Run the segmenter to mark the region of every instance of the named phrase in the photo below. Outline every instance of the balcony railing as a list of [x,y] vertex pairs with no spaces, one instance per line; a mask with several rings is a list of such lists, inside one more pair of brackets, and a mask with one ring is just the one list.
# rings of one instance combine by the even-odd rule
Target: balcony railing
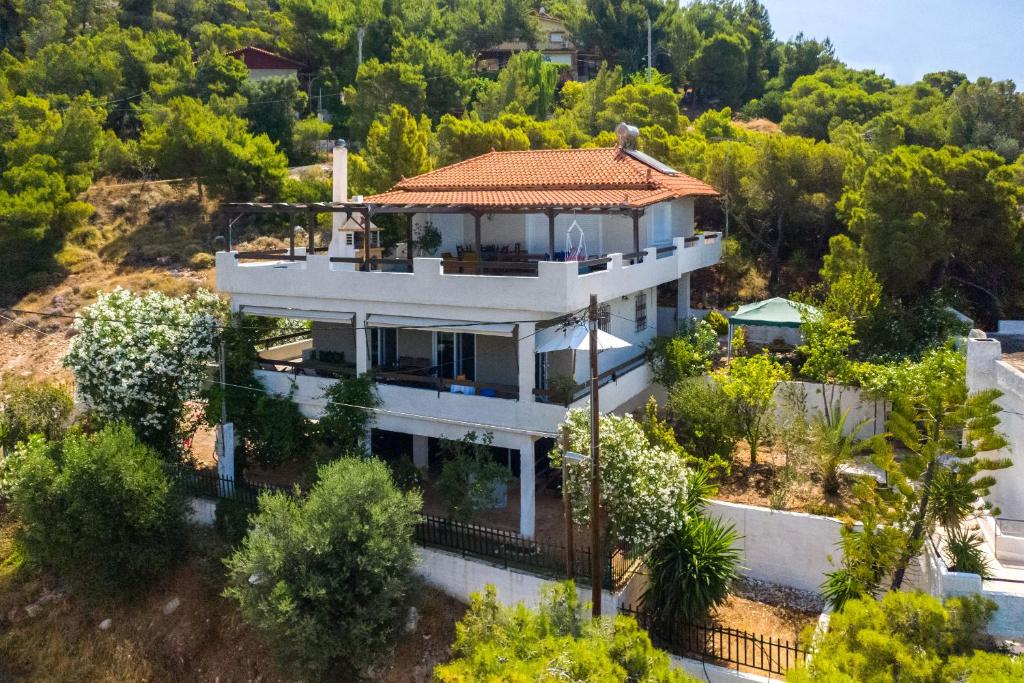
[[[549,389],[535,388],[533,392],[538,400],[543,402],[559,404],[567,406],[587,396],[590,390],[589,380],[578,384],[570,391],[563,394],[553,392]],[[611,382],[617,381],[622,376],[646,364],[646,354],[641,354],[632,358],[602,372],[598,376],[598,386],[603,386]]]
[[441,393],[453,393],[496,398],[519,399],[518,386],[464,379],[442,377],[440,365],[422,368],[398,368],[391,370],[373,370],[371,374],[375,381],[388,384],[431,390]]

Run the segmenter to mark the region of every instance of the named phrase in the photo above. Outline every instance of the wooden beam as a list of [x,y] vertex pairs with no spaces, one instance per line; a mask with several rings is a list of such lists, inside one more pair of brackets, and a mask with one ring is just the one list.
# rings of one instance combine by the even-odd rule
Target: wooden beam
[[412,272],[414,250],[413,231],[413,214],[408,214],[407,217],[406,231],[407,253],[407,257],[409,268],[409,272]]
[[370,229],[370,218],[368,210],[361,213],[361,223],[363,235],[363,259],[364,265],[363,270],[367,272],[371,271],[370,247],[369,243]]
[[308,245],[308,254],[312,255],[315,254],[315,240],[316,218],[316,213],[310,210],[307,214]]
[[549,249],[549,259],[553,261],[555,258],[555,228],[556,212],[552,210],[548,211],[549,227],[548,243]]
[[481,213],[474,213],[474,247],[479,259],[481,251]]
[[640,243],[639,228],[640,212],[636,211],[632,212],[633,226],[633,253],[640,253]]

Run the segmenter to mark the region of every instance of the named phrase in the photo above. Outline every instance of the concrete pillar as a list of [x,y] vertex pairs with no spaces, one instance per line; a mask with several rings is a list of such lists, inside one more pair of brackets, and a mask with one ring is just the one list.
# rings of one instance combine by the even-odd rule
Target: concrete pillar
[[690,278],[690,273],[686,273],[679,277],[677,284],[676,318],[678,323],[688,319],[691,315],[690,303],[691,299]]
[[519,448],[520,454],[520,534],[525,537],[532,538],[535,532],[536,516],[535,493],[536,486],[535,479],[535,465],[534,442],[532,437],[524,437]]
[[229,495],[233,494],[235,475],[235,449],[234,426],[232,422],[222,423],[216,433],[216,439],[215,448],[217,456],[217,466],[218,478],[228,481],[223,484]]
[[416,467],[422,470],[427,470],[429,463],[429,440],[427,436],[412,435],[413,447],[413,451],[412,455],[413,463]]
[[353,319],[355,338],[355,354],[356,374],[361,375],[367,372],[369,368],[369,359],[368,344],[366,326],[366,315],[363,313],[356,313]]
[[966,378],[968,389],[972,393],[996,387],[995,370],[995,364],[1001,357],[1001,345],[999,341],[985,337],[981,338],[967,337],[966,342]]
[[518,324],[517,351],[519,399],[523,401],[534,401],[533,392],[536,376],[535,372],[536,358],[535,350],[536,328],[536,323],[522,323]]

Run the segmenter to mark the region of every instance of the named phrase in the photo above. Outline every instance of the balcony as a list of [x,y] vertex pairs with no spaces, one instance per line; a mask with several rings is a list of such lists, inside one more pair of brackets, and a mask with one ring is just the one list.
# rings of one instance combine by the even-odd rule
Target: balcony
[[674,280],[687,273],[716,264],[721,257],[721,233],[713,232],[686,238],[677,236],[671,243],[629,254],[613,253],[583,261],[548,261],[543,254],[480,254],[478,258],[455,257],[447,258],[380,259],[369,261],[370,270],[357,270],[368,262],[309,253],[299,247],[292,253],[252,255],[226,251],[217,254],[217,290],[231,294],[237,306],[351,310],[339,302],[479,309],[496,309],[502,312],[528,311],[534,314],[556,316],[584,309],[592,292],[605,301]]

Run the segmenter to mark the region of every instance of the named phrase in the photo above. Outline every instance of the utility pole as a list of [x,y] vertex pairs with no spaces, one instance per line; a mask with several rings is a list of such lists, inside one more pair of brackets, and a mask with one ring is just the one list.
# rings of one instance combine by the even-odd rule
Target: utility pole
[[649,84],[653,82],[652,47],[652,26],[649,13],[648,15],[647,20],[647,80]]
[[357,67],[363,63],[363,42],[365,34],[365,27],[361,26],[357,28]]
[[597,338],[599,315],[597,295],[591,293],[589,308],[589,347],[591,382],[591,527],[592,538],[591,557],[592,613],[595,618],[601,616],[602,576],[602,559],[600,531],[601,520],[600,509],[600,450],[599,427],[600,413],[599,409],[598,350]]
[[569,426],[563,426],[561,435],[562,461],[562,486],[566,535],[566,578],[570,580],[575,579],[575,560],[573,514],[568,482],[569,472],[569,461],[566,455],[569,450]]

